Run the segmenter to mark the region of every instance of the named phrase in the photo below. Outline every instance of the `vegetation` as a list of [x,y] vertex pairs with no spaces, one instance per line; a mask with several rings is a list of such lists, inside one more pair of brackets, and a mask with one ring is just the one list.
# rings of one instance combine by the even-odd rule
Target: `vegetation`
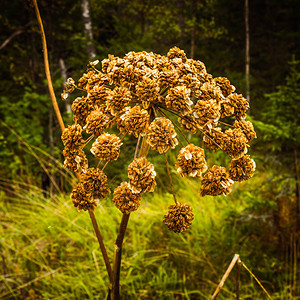
[[[169,232],[162,222],[162,211],[166,211],[172,196],[165,187],[168,175],[158,157],[152,155],[151,160],[157,163],[159,192],[142,200],[141,208],[132,214],[129,229],[125,236],[122,268],[121,289],[125,299],[208,299],[215,289],[234,254],[238,253],[245,264],[259,279],[274,299],[300,299],[299,272],[300,231],[299,144],[299,31],[296,14],[297,1],[286,1],[252,1],[249,8],[250,28],[250,56],[251,120],[254,124],[258,137],[250,151],[258,166],[255,176],[246,183],[238,184],[228,197],[199,197],[199,187],[196,183],[174,179],[174,186],[178,194],[178,200],[188,201],[194,209],[195,218],[190,230],[180,235]],[[0,246],[2,270],[0,280],[0,299],[103,299],[107,292],[107,279],[99,247],[86,213],[78,213],[71,204],[69,196],[76,179],[60,165],[63,160],[59,126],[55,118],[46,86],[42,59],[40,38],[31,1],[26,1],[21,10],[19,4],[6,2],[0,14],[1,37],[0,144],[0,200]],[[121,56],[132,50],[139,51],[143,50],[166,54],[171,47],[177,46],[185,50],[187,56],[204,61],[209,72],[215,77],[224,75],[234,83],[239,93],[245,94],[246,88],[244,72],[245,61],[244,2],[216,0],[196,1],[131,1],[89,1],[93,38],[85,31],[83,14],[80,1],[41,1],[39,3],[48,41],[53,84],[57,96],[61,93],[64,80],[70,76],[78,80],[95,50],[98,59],[105,59],[108,53]],[[114,240],[121,216],[108,197],[95,212],[105,241]],[[241,268],[241,299],[263,299],[267,297],[246,270]],[[236,278],[232,271],[219,295],[219,299],[235,299]],[[114,187],[123,179],[119,165],[113,163],[108,171]],[[125,169],[134,153],[134,143],[119,159]],[[66,124],[70,123],[70,102],[59,102]],[[208,156],[208,160],[223,164],[226,159],[219,151]],[[174,165],[177,155],[175,151],[169,154],[170,165]],[[113,252],[112,246],[107,245],[109,257]],[[197,144],[197,138],[191,138]]]

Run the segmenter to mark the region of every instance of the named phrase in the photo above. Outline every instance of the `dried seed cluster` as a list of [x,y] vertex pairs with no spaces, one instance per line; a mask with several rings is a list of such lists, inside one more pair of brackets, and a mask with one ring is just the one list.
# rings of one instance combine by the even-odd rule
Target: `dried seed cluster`
[[[83,147],[89,147],[92,153],[105,167],[107,163],[118,159],[124,135],[129,135],[142,140],[138,145],[142,145],[141,157],[135,159],[128,165],[128,182],[122,182],[114,191],[113,202],[118,209],[127,214],[138,208],[142,193],[153,192],[156,185],[154,166],[145,157],[148,148],[163,154],[181,144],[176,164],[177,172],[182,176],[202,178],[200,192],[201,196],[209,195],[213,196],[230,193],[233,181],[247,180],[252,176],[255,169],[255,162],[246,154],[250,143],[256,136],[252,123],[245,120],[249,104],[243,96],[235,92],[235,88],[226,77],[214,77],[207,72],[204,62],[187,58],[185,52],[177,47],[173,47],[165,56],[149,52],[130,52],[122,58],[111,55],[103,60],[98,70],[97,61],[88,63],[87,71],[76,83],[72,78],[68,79],[61,97],[65,100],[76,88],[83,91],[83,95],[74,100],[72,106],[74,123],[65,130],[62,136],[65,160],[64,166],[81,174],[81,182],[73,191],[71,197],[75,206],[81,209],[94,209],[97,199],[105,198],[110,192],[105,174],[98,168],[88,168],[88,163]],[[189,206],[175,201],[175,205],[170,206],[164,220],[170,230],[181,232],[189,227],[194,217]],[[218,150],[225,152],[232,160],[228,170],[221,166],[214,166],[208,169],[205,152]],[[185,133],[201,135],[202,144],[197,145],[191,144]],[[182,138],[188,143],[186,147],[182,142]],[[115,129],[119,130],[120,134],[115,134]]]

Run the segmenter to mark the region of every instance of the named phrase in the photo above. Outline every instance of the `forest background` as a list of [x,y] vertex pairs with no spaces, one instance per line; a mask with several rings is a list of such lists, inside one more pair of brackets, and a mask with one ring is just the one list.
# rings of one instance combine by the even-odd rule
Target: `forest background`
[[[122,289],[125,299],[208,299],[216,287],[234,253],[239,253],[243,261],[257,276],[275,299],[300,299],[300,196],[299,192],[300,98],[299,44],[300,38],[298,1],[250,0],[247,14],[244,1],[205,0],[201,1],[103,0],[99,1],[41,0],[39,5],[46,33],[53,84],[58,99],[67,76],[78,80],[86,69],[88,61],[107,58],[108,53],[121,57],[130,51],[149,51],[166,55],[170,48],[177,46],[185,51],[188,57],[203,61],[210,75],[227,77],[239,92],[250,99],[249,119],[254,123],[258,138],[252,143],[250,153],[257,163],[257,171],[252,179],[236,186],[232,194],[227,197],[199,197],[197,182],[180,180],[173,169],[175,188],[181,197],[190,201],[195,210],[195,220],[191,230],[182,235],[170,234],[162,222],[163,214],[170,202],[170,190],[163,165],[153,153],[150,158],[158,164],[158,192],[146,199],[144,208],[134,216],[125,241],[128,245],[124,254]],[[87,216],[73,208],[69,196],[75,177],[60,166],[63,161],[60,129],[53,111],[45,79],[40,36],[33,8],[30,1],[2,1],[0,16],[0,197],[0,258],[2,267],[0,276],[0,299],[103,299],[106,288],[103,262]],[[101,205],[98,213],[107,241],[112,241],[120,215],[108,199]],[[134,152],[134,140],[129,139],[129,146],[109,169],[107,174],[113,186],[126,176],[126,169]],[[241,299],[265,299],[262,290],[247,274],[241,273]],[[232,274],[220,295],[220,299],[235,299],[235,278]],[[70,102],[58,101],[66,124],[72,123]],[[217,163],[227,159],[217,152],[207,158]],[[250,50],[247,54],[246,14],[248,18]],[[174,165],[177,153],[175,149],[169,156]],[[249,65],[249,76],[244,72]]]

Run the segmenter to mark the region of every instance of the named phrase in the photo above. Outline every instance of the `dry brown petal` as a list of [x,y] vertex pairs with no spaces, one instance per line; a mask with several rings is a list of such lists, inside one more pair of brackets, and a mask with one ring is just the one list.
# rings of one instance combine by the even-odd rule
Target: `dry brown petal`
[[242,181],[250,179],[253,175],[256,167],[255,161],[252,159],[247,155],[246,155],[241,158],[234,160],[231,161],[230,166],[228,172],[230,176],[231,179],[235,181]]
[[240,120],[236,120],[233,125],[235,129],[236,128],[240,128],[242,130],[248,141],[249,144],[255,137],[256,139],[256,134],[252,123],[250,121],[246,121],[242,119]]
[[97,205],[97,200],[94,199],[90,191],[86,191],[81,183],[80,183],[72,190],[71,197],[71,198],[75,207],[77,207],[79,211],[84,210],[84,211],[89,210],[94,210]]

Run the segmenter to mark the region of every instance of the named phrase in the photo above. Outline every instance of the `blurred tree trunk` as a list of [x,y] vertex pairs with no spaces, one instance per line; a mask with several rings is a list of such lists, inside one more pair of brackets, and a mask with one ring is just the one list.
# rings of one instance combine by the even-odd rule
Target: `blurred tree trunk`
[[96,56],[96,51],[93,42],[92,24],[90,10],[89,0],[82,0],[81,3],[82,10],[82,14],[84,29],[85,35],[87,39],[87,45],[86,43],[87,53],[89,58],[95,58]]
[[245,69],[246,89],[246,97],[248,102],[250,102],[250,82],[249,78],[250,74],[250,45],[249,26],[249,13],[248,0],[245,0],[245,28],[246,42],[245,61]]

